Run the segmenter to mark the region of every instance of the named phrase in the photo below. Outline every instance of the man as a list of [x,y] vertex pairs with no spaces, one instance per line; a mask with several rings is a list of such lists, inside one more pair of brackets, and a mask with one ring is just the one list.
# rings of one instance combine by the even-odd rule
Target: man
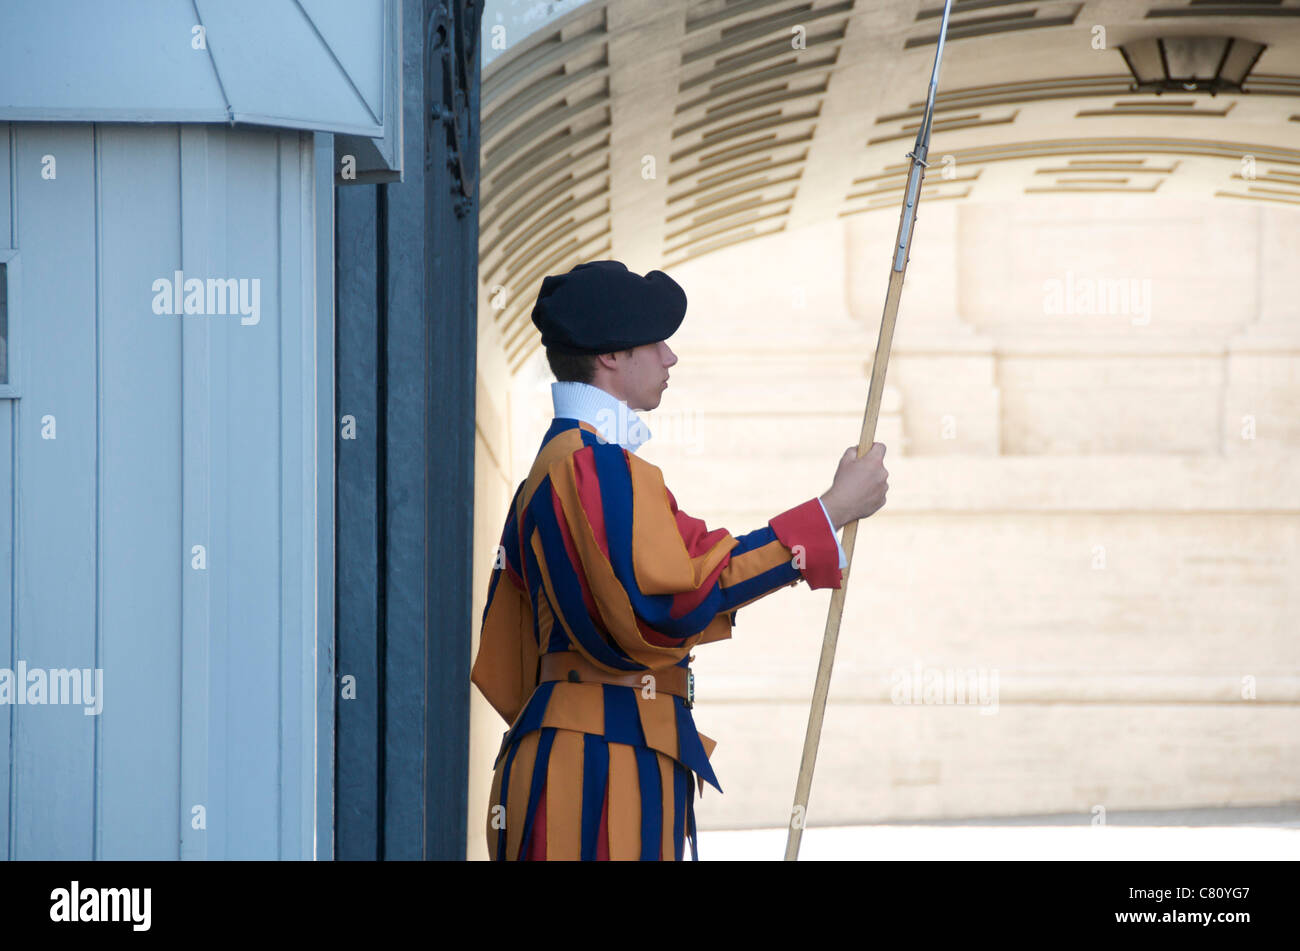
[[481,640],[471,679],[508,724],[495,765],[486,832],[492,859],[683,859],[686,838],[697,859],[693,797],[706,781],[722,792],[708,759],[716,743],[696,730],[693,718],[694,682],[689,666],[695,646],[728,638],[738,609],[803,578],[814,589],[840,586],[846,561],[835,533],[846,522],[872,514],[884,504],[888,481],[880,442],[861,460],[852,446],[841,459],[830,490],[770,519],[766,526],[737,537],[681,512],[659,469],[635,454],[650,433],[635,411],[657,408],[676,358],[666,342],[685,316],[686,295],[660,270],[639,276],[617,261],[594,261],[544,279],[532,314],[557,382],[551,387],[556,413],[527,478],[519,485],[506,521],[483,616]]

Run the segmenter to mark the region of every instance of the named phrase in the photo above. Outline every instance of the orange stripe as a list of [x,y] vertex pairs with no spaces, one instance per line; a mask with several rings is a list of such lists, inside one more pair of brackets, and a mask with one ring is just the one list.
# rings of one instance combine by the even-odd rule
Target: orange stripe
[[639,717],[647,745],[657,750],[665,751],[674,756],[679,752],[674,698],[671,694],[656,691],[654,699],[647,699],[639,688],[635,694],[637,702]]
[[646,641],[642,634],[626,591],[605,554],[597,542],[587,514],[578,497],[573,459],[571,457],[552,472],[552,483],[565,511],[571,536],[599,614],[599,620],[615,641],[633,660],[647,667],[662,667],[679,661],[694,644],[698,637],[673,646],[659,646]]
[[732,638],[732,624],[729,615],[721,612],[707,625],[700,638],[698,644],[703,644],[721,641]]
[[[551,581],[539,533],[535,532],[530,542],[541,573],[541,582],[548,598],[553,604],[557,601]],[[565,620],[562,614],[555,615],[555,619],[559,624],[565,633],[571,649],[576,651],[593,664],[598,664],[582,645]]]
[[581,857],[581,821],[584,743],[582,734],[561,730],[556,733],[550,756],[546,792],[547,860],[578,861]]
[[506,861],[515,861],[519,857],[533,771],[541,731],[532,731],[519,740],[519,747],[512,764],[506,803]]
[[657,467],[630,454],[629,467],[633,498],[633,560],[634,574],[640,590],[646,595],[687,593],[698,590],[703,582],[739,542],[729,535],[719,540],[708,552],[693,559],[687,550],[669,503],[662,473]]
[[[733,557],[721,574],[719,581],[721,587],[726,588],[747,581],[783,564],[791,563],[795,554],[778,541],[774,540],[758,548]],[[744,604],[752,603],[755,598]]]
[[555,622],[555,618],[548,599],[539,596],[537,610],[538,634],[535,641],[531,630],[528,631],[528,639],[538,645],[548,645]]
[[[697,730],[697,735],[705,752],[705,757],[711,761],[713,752],[716,746],[716,741]],[[705,781],[703,777],[696,775],[699,791],[699,795],[702,796],[704,791]]]
[[[497,808],[500,804],[500,795],[503,772],[503,765],[498,765],[494,772],[493,780],[489,796],[487,823],[487,840],[489,860],[496,861],[499,829],[499,818],[494,825],[494,821],[501,813]],[[504,759],[500,762],[504,764]]]
[[513,722],[531,691],[536,661],[536,647],[532,636],[531,604],[527,596],[519,591],[508,577],[498,577],[491,601],[487,606],[480,635],[478,650],[471,672],[471,680],[507,723]]
[[640,822],[641,818],[639,777],[633,746],[617,743],[609,743],[609,804],[608,825],[610,860],[637,861],[640,856]]
[[571,683],[560,681],[555,684],[542,719],[542,726],[586,733],[604,734],[604,724],[603,685],[596,683]]
[[578,429],[569,429],[555,436],[540,449],[534,461],[525,485],[520,504],[526,508],[541,482],[548,476],[551,465],[581,449],[584,445]]
[[675,848],[673,836],[674,824],[674,768],[672,759],[661,754],[657,754],[661,780],[662,800],[661,814],[662,818],[661,859],[667,861],[675,861]]

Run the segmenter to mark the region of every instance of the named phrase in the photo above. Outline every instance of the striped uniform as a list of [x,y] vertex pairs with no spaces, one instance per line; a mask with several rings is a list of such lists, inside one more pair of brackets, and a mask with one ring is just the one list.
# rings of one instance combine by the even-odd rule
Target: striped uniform
[[736,609],[804,578],[812,588],[839,587],[843,552],[816,497],[773,518],[764,527],[737,537],[681,512],[660,471],[580,419],[555,418],[527,478],[517,489],[504,529],[486,603],[472,681],[509,725],[496,758],[486,831],[489,856],[495,860],[543,859],[682,860],[687,838],[696,859],[694,796],[707,782],[722,792],[709,761],[715,742],[697,731],[688,702],[666,691],[611,684],[556,681],[539,682],[539,654],[573,650],[601,669],[619,673],[688,665],[696,645],[730,638]]

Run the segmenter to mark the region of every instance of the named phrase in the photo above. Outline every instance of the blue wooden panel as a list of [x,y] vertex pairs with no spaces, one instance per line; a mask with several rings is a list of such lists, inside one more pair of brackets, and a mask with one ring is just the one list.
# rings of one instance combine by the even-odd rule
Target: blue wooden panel
[[[307,129],[382,136],[382,112],[371,107],[363,88],[375,99],[373,71],[366,60],[384,57],[384,3],[374,2],[347,5],[349,31],[328,37],[340,46],[337,52],[299,3],[288,0],[193,0],[211,40],[209,48],[235,120]],[[357,79],[349,75],[343,65],[354,62],[367,72]],[[372,45],[372,53],[352,48]]]
[[[428,615],[426,602],[428,545],[426,501],[423,492],[427,470],[425,432],[427,379],[426,292],[429,286],[426,268],[437,252],[427,238],[424,147],[422,137],[407,137],[404,181],[400,187],[378,186],[383,189],[385,313],[386,517],[385,666],[385,785],[383,858],[414,861],[422,858],[425,817],[426,702],[437,702],[426,694],[427,637],[443,620]],[[407,95],[423,105],[422,85],[407,84]]]
[[7,247],[13,248],[16,237],[11,211],[12,202],[11,189],[11,174],[12,170],[11,155],[11,144],[12,128],[9,123],[0,122],[0,241]]
[[279,751],[280,856],[313,855],[315,794],[312,773],[316,750],[314,727],[315,696],[314,631],[316,589],[314,582],[315,539],[314,508],[316,407],[313,366],[316,354],[314,311],[314,265],[315,229],[311,213],[315,184],[315,155],[310,136],[286,133],[279,137],[279,325],[279,413],[283,435],[280,447],[281,473],[278,498],[281,540],[280,595],[285,605],[279,616],[281,727]]
[[[216,568],[210,562],[206,570],[195,570],[191,559],[194,544],[210,549],[214,532],[210,504],[212,489],[212,319],[182,320],[181,384],[182,388],[182,523],[177,555],[182,561],[181,578],[180,781],[177,819],[181,859],[209,858],[209,833],[206,822],[200,822],[196,810],[212,813],[210,777],[212,705],[211,692],[222,687],[212,677],[212,640],[221,636],[212,626],[211,576]],[[225,202],[208,200],[214,195],[224,197],[225,167],[222,135],[206,127],[179,128],[180,195],[183,211],[179,236],[181,266],[190,274],[227,276],[223,252],[226,223]]]
[[380,188],[358,185],[337,190],[338,237],[338,344],[337,381],[338,417],[350,417],[354,425],[349,438],[339,438],[337,469],[338,675],[352,678],[356,694],[350,699],[340,699],[337,720],[337,858],[344,860],[374,860],[382,857],[381,749],[378,745],[383,734],[382,613],[383,544],[386,528],[381,482],[384,415],[379,402],[382,335],[379,310],[378,205]]
[[[389,63],[401,57],[384,25],[393,15],[394,0],[343,5],[285,0],[136,0],[105,4],[98,0],[44,0],[23,4],[20,16],[7,5],[0,9],[0,88],[5,90],[0,118],[17,120],[155,122],[238,122],[288,128],[343,132],[385,139],[384,117]],[[202,45],[196,48],[195,27],[205,30]]]
[[[15,568],[13,519],[14,489],[14,417],[18,409],[13,400],[0,401],[0,561],[0,590],[3,594],[3,601],[0,605],[0,668],[13,669],[13,620]],[[10,745],[10,733],[12,726],[12,707],[4,704],[0,709],[0,801],[0,858],[11,859],[10,797],[13,762]],[[13,241],[11,209],[11,129],[9,123],[0,123],[0,240],[9,248]]]
[[[446,136],[436,133],[426,143],[423,136],[404,138],[403,184],[348,187],[339,195],[339,411],[356,416],[359,438],[338,443],[339,672],[357,674],[358,700],[339,702],[339,858],[452,859],[465,857],[468,700],[471,589],[469,563],[445,554],[472,548],[472,507],[464,504],[473,492],[476,203],[461,203],[458,183],[450,180]],[[471,115],[477,114],[477,92],[444,90],[441,60],[424,52],[424,32],[430,3],[403,6],[404,120],[409,129],[424,129],[433,103],[452,102]],[[477,155],[475,124],[462,114],[466,153]],[[475,10],[460,9],[457,24],[476,31]],[[377,704],[366,699],[373,669]]]
[[[478,257],[480,69],[476,43],[482,9],[462,4],[460,28],[473,53],[467,71],[469,88],[439,67],[428,76],[432,100],[459,111],[460,140],[451,148],[452,136],[433,136],[429,168],[460,168],[456,150],[461,150],[475,181],[462,184],[457,171],[429,191],[427,247],[464,249],[461,254],[438,253],[427,260],[426,319],[430,327],[426,372],[430,381],[430,410],[426,417],[426,493],[428,536],[443,540],[449,549],[473,549],[473,506],[462,501],[474,497],[477,320],[472,317],[478,296]],[[424,856],[435,860],[465,859],[467,836],[467,803],[473,582],[470,558],[442,558],[430,565],[429,636],[425,673],[429,699],[425,708],[426,742],[429,757],[425,793],[430,813],[425,825]]]
[[100,718],[98,831],[100,856],[134,859],[177,859],[176,825],[157,818],[177,816],[179,808],[180,689],[181,647],[178,629],[182,576],[190,569],[181,527],[181,328],[184,317],[153,314],[154,280],[171,277],[182,264],[178,225],[182,220],[178,132],[175,126],[139,127],[97,126],[98,163],[99,397],[99,575],[101,658],[105,687],[105,713]]
[[213,574],[214,629],[223,633],[213,644],[214,679],[230,686],[214,692],[213,720],[221,725],[212,777],[211,857],[240,859],[279,855],[279,808],[267,808],[278,798],[279,750],[265,742],[267,725],[280,722],[280,621],[273,607],[279,599],[281,560],[298,557],[283,538],[279,508],[280,481],[293,475],[281,472],[279,383],[280,367],[279,293],[280,159],[277,139],[254,132],[235,132],[226,138],[226,191],[213,200],[226,203],[225,273],[259,283],[262,311],[258,324],[229,323],[213,326],[214,372],[212,401],[214,406],[212,523],[217,527],[209,551]]
[[[104,669],[104,712],[88,718],[80,706],[0,708],[15,726],[2,783],[7,856],[21,858],[310,858],[318,854],[322,803],[332,798],[332,666],[332,585],[333,544],[329,476],[332,469],[332,261],[318,271],[318,248],[331,241],[332,216],[317,217],[317,202],[329,195],[329,149],[302,133],[192,126],[17,124],[16,196],[7,199],[30,293],[23,297],[29,375],[20,400],[0,400],[0,662]],[[153,282],[179,271],[183,279],[257,281],[259,315],[155,314]],[[8,565],[17,564],[12,638],[8,637]],[[57,158],[57,177],[39,176],[45,154]],[[41,440],[43,417],[53,416],[58,439]],[[194,545],[204,547],[205,567],[192,567]],[[202,807],[205,824],[191,823],[194,807]]]
[[[16,243],[23,258],[29,349],[24,356],[27,378],[17,423],[18,516],[16,522],[18,573],[14,661],[32,668],[98,668],[97,541],[98,400],[94,145],[91,127],[17,125],[14,134]],[[72,705],[29,705],[14,708],[12,854],[15,858],[88,859],[93,857],[97,718]],[[56,178],[42,178],[43,156],[54,157]]]
[[[18,404],[13,400],[0,400],[0,667],[13,670],[13,638],[14,578],[15,563],[13,547],[14,459],[14,420]],[[10,795],[13,761],[10,755],[10,735],[14,707],[0,704],[0,757],[0,859],[11,859]],[[0,191],[8,191],[8,178],[0,178]],[[0,153],[7,147],[7,137],[0,137]],[[0,218],[0,234],[5,222]]]
[[41,3],[7,4],[0,18],[0,88],[4,88],[3,118],[47,121],[96,118],[126,121],[161,120],[223,121],[226,102],[208,55],[191,47],[191,30],[196,21],[192,4],[172,0],[120,3],[110,9],[96,0],[46,0]]
[[[357,97],[363,102],[376,121],[382,121],[384,111],[386,46],[384,32],[385,8],[391,5],[382,1],[370,3],[361,8],[353,4],[340,4],[333,0],[298,0],[299,13],[309,20],[324,47],[336,57],[345,76],[349,79]],[[259,11],[266,7],[265,1],[248,0]]]
[[317,456],[314,487],[316,511],[315,529],[316,603],[316,628],[312,645],[316,679],[315,725],[317,774],[315,810],[315,859],[334,859],[334,741],[336,668],[335,663],[335,492],[334,483],[337,416],[333,368],[335,360],[334,236],[335,232],[333,168],[334,144],[332,134],[318,133],[313,136],[315,311],[315,432]]

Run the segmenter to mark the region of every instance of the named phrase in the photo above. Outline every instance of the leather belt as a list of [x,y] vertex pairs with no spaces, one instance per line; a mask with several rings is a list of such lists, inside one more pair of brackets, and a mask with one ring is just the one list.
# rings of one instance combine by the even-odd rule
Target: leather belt
[[[617,673],[613,673],[597,667],[576,651],[557,651],[541,655],[539,682],[562,681],[581,683],[605,683],[643,689],[651,682],[656,692],[663,692],[682,697],[689,707],[693,707],[694,693],[694,674],[688,667],[672,666],[655,670],[647,669]],[[645,677],[652,677],[654,681],[646,682]]]

